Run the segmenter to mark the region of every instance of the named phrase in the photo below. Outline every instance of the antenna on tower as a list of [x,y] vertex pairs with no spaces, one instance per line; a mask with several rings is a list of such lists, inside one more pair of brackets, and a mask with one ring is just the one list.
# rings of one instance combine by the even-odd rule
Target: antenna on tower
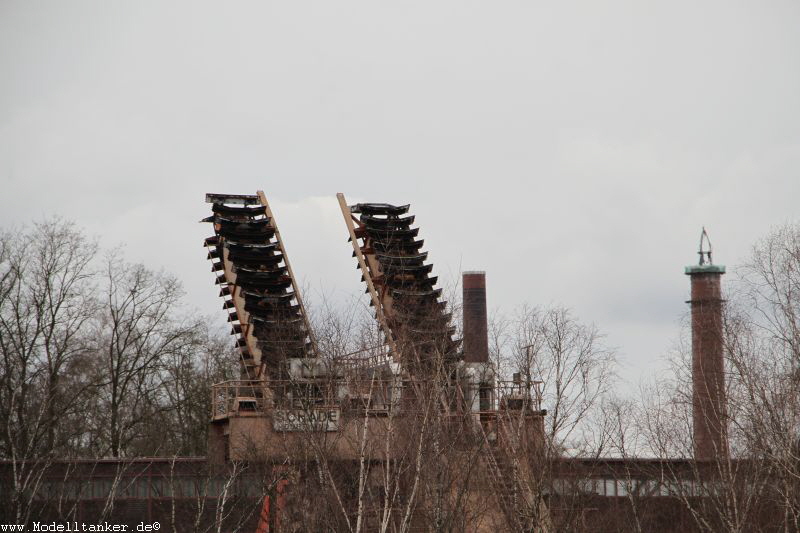
[[[712,247],[710,239],[704,226],[702,229],[698,254],[699,256],[699,265],[703,265],[707,263],[710,265],[713,265],[712,256]],[[707,250],[704,250],[704,240],[707,245]]]

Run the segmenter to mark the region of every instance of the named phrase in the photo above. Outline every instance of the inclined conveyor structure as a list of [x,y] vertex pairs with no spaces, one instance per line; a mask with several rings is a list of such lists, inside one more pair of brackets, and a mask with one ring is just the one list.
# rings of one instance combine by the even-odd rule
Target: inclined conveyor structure
[[376,317],[390,348],[392,357],[410,371],[427,371],[457,362],[461,356],[459,352],[460,341],[452,339],[456,329],[450,324],[451,314],[447,312],[447,303],[440,300],[442,289],[436,287],[437,277],[431,276],[432,265],[426,262],[428,253],[421,251],[424,240],[418,239],[419,228],[411,228],[416,218],[408,213],[409,205],[396,206],[384,203],[361,203],[349,206],[340,192],[337,196],[346,223],[359,268],[371,299],[370,305],[375,308]]
[[[253,195],[206,194],[214,213],[203,221],[213,223],[215,235],[205,240],[241,357],[242,378],[212,386],[212,412],[208,451],[209,462],[220,464],[230,460],[267,461],[284,470],[288,461],[309,461],[309,442],[326,442],[327,457],[352,463],[365,460],[365,449],[370,449],[369,461],[382,464],[387,459],[381,446],[365,446],[368,434],[374,443],[392,442],[392,413],[411,415],[428,393],[436,394],[441,412],[460,416],[470,414],[483,441],[481,458],[497,501],[515,530],[532,529],[518,517],[521,501],[539,517],[548,510],[518,481],[528,477],[505,447],[512,430],[516,442],[529,437],[533,444],[543,442],[543,415],[539,408],[540,394],[530,397],[530,385],[515,380],[511,394],[503,394],[489,358],[485,325],[461,352],[461,341],[452,339],[455,331],[432,269],[407,204],[361,203],[349,206],[341,193],[337,195],[349,235],[385,344],[336,358],[319,355],[282,239],[263,191]],[[485,323],[485,277],[472,271],[465,276],[469,315],[473,330],[476,322]],[[262,514],[272,509],[268,496],[264,501]],[[329,432],[338,432],[334,438],[325,438]]]
[[264,193],[260,191],[255,195],[206,194],[206,202],[212,204],[213,214],[202,221],[213,223],[215,235],[205,240],[213,270],[217,275],[216,283],[221,287],[220,294],[224,299],[223,307],[229,312],[229,319],[240,350],[242,367],[242,380],[276,380],[287,379],[288,360],[308,359],[316,355],[312,334],[280,234]]

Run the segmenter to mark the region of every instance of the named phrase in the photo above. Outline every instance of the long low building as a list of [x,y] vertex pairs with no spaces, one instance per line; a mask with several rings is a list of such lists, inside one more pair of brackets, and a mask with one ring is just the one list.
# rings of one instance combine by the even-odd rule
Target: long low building
[[[32,503],[26,523],[33,528],[33,523],[126,524],[130,527],[158,522],[166,531],[198,531],[211,530],[234,531],[293,531],[292,526],[280,530],[282,500],[294,497],[293,483],[298,486],[295,472],[283,465],[239,464],[220,467],[202,457],[182,458],[155,457],[151,458],[58,461],[40,465],[37,479],[23,495]],[[734,495],[758,497],[758,505],[752,504],[746,522],[753,525],[752,531],[781,531],[783,517],[772,512],[770,491],[760,486],[752,464],[740,461],[731,462],[733,477],[725,481],[711,478],[706,471],[716,471],[720,466],[713,462],[699,463],[691,459],[620,459],[574,458],[558,460],[539,473],[543,482],[542,492],[555,530],[610,532],[635,530],[641,527],[649,531],[679,532],[702,531],[695,514],[704,500],[711,507]],[[14,522],[11,512],[14,462],[2,461],[0,467],[0,514],[4,522]]]

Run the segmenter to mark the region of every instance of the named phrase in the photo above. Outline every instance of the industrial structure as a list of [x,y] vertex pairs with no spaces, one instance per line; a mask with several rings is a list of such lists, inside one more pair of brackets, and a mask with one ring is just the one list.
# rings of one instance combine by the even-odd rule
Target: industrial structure
[[[543,416],[537,382],[516,375],[511,383],[500,382],[488,356],[485,272],[463,273],[463,345],[454,338],[455,330],[423,247],[410,207],[379,203],[348,204],[343,194],[337,196],[357,265],[384,341],[379,346],[335,360],[318,353],[278,227],[263,191],[253,196],[206,195],[214,214],[206,220],[214,224],[215,235],[206,240],[224,300],[241,353],[242,381],[214,386],[214,412],[209,447],[209,459],[279,461],[298,448],[306,433],[336,431],[349,437],[336,440],[332,457],[342,462],[364,459],[357,430],[369,427],[369,439],[383,443],[388,437],[387,416],[403,416],[419,404],[423,395],[435,389],[438,409],[447,417],[472,420],[472,434],[483,438],[479,462],[485,483],[481,497],[495,500],[493,508],[502,513],[508,526],[520,531],[548,530],[548,508],[529,484],[536,471],[537,444],[543,441]],[[721,317],[720,277],[725,268],[712,263],[705,230],[701,241],[699,265],[685,268],[691,279],[695,458],[706,461],[727,456]],[[424,384],[433,382],[438,386],[431,390]]]
[[721,277],[725,272],[725,266],[713,264],[711,245],[704,227],[700,239],[698,264],[686,267],[685,271],[691,281],[691,298],[688,302],[691,306],[693,408],[694,457],[700,460],[712,460],[729,455],[726,420],[726,402],[722,312]]
[[[523,466],[512,460],[506,447],[521,444],[506,425],[524,422],[526,446],[542,441],[543,415],[536,383],[499,382],[488,359],[485,277],[482,272],[464,273],[464,319],[466,338],[463,351],[432,271],[408,205],[398,206],[380,203],[347,204],[341,193],[338,198],[352,248],[382,336],[381,344],[335,359],[318,352],[277,223],[263,192],[251,196],[208,194],[213,214],[205,220],[213,224],[215,234],[206,240],[221,296],[239,346],[242,380],[214,385],[212,422],[209,437],[209,460],[281,461],[302,450],[309,432],[335,432],[340,435],[325,452],[325,460],[354,461],[365,458],[374,461],[392,460],[396,451],[365,452],[363,440],[386,442],[394,424],[399,425],[433,394],[437,413],[447,420],[461,420],[471,424],[468,440],[481,444],[481,467],[497,506],[518,528],[528,530],[536,525],[518,523],[520,500],[538,509],[535,495],[518,482]],[[399,450],[405,450],[412,440],[392,442]],[[277,513],[275,502],[264,505]]]
[[[429,530],[421,520],[438,520],[441,504],[415,495],[422,466],[413,464],[414,450],[434,445],[437,459],[450,475],[438,497],[456,501],[454,509],[483,505],[484,518],[463,528],[470,531],[554,531],[559,516],[579,507],[581,524],[593,523],[598,531],[614,531],[629,509],[631,496],[645,498],[648,511],[665,531],[689,531],[692,523],[675,496],[675,487],[728,458],[723,359],[721,277],[726,268],[713,264],[706,232],[702,232],[699,265],[685,267],[691,281],[694,461],[661,459],[643,460],[586,458],[543,463],[544,417],[538,381],[516,373],[510,381],[501,380],[489,357],[485,272],[463,272],[463,339],[458,338],[449,306],[444,302],[409,205],[378,203],[348,204],[343,194],[337,195],[347,237],[380,333],[376,343],[349,354],[325,354],[316,339],[275,216],[263,191],[252,195],[206,194],[213,234],[204,241],[238,352],[239,379],[213,385],[207,457],[137,460],[125,473],[127,496],[117,507],[118,516],[156,518],[177,511],[159,499],[185,493],[186,500],[209,501],[196,515],[219,518],[219,503],[229,491],[241,497],[235,505],[253,510],[238,527],[263,532],[304,531],[292,502],[309,503],[304,483],[336,486],[335,469],[355,479],[354,488],[335,493],[343,509],[356,501],[365,532],[396,519],[408,531]],[[53,484],[74,466],[94,488],[97,476],[120,475],[119,462],[105,461],[92,467],[63,463],[53,464]],[[97,493],[78,490],[71,495],[85,519],[108,488],[102,484]],[[258,466],[229,487],[221,478],[242,463]],[[183,493],[159,480],[167,476],[184,488]]]

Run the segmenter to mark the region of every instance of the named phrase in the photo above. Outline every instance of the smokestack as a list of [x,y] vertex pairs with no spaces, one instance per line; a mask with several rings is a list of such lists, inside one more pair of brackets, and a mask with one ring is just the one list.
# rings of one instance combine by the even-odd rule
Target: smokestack
[[[691,290],[691,298],[688,302],[691,306],[692,338],[693,429],[694,453],[696,460],[724,459],[728,454],[725,381],[724,370],[721,283],[721,277],[725,272],[725,267],[721,265],[713,265],[711,258],[711,246],[704,228],[700,243],[700,264],[685,267],[685,273],[690,276]],[[704,239],[708,244],[708,251],[703,250]]]
[[485,271],[471,271],[463,273],[462,281],[463,291],[463,334],[464,362],[488,362],[488,332],[487,315]]

